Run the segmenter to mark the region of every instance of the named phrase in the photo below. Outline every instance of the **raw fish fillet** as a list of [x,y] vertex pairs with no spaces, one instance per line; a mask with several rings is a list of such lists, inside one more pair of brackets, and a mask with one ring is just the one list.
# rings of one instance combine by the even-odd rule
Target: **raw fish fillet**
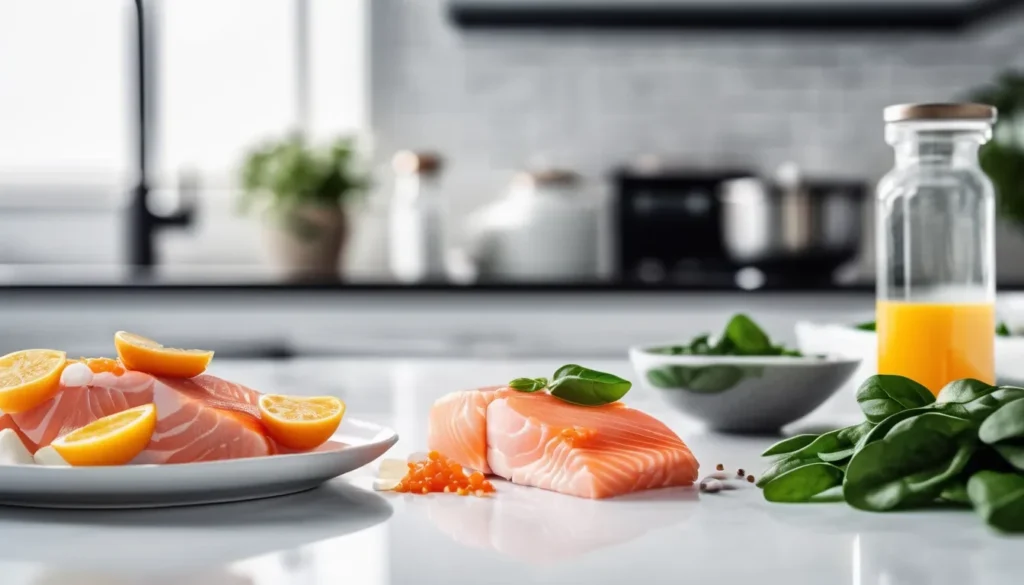
[[12,420],[33,445],[26,445],[33,451],[49,444],[58,437],[108,415],[148,403],[156,404],[158,420],[150,445],[132,462],[137,463],[183,463],[268,455],[274,453],[274,446],[257,419],[258,410],[256,405],[259,395],[256,391],[209,375],[203,375],[190,379],[160,379],[144,373],[129,371],[119,376],[109,373],[97,373],[88,386],[63,386],[53,399],[27,412],[12,415]]
[[7,429],[12,429],[18,435],[22,442],[31,453],[38,449],[33,442],[28,438],[14,422],[11,415],[0,413],[0,431]]
[[566,403],[544,392],[522,393],[506,389],[490,388],[451,394],[439,400],[431,411],[428,434],[429,446],[468,467],[503,477],[513,482],[586,498],[604,498],[652,488],[691,485],[697,479],[698,463],[682,440],[663,423],[644,413],[618,403],[597,407],[585,407]]
[[451,393],[439,399],[432,407],[428,423],[428,444],[430,449],[439,451],[466,467],[490,474],[491,470],[487,460],[487,446],[486,413],[488,405],[501,393],[514,392],[499,386],[494,386],[471,391]]

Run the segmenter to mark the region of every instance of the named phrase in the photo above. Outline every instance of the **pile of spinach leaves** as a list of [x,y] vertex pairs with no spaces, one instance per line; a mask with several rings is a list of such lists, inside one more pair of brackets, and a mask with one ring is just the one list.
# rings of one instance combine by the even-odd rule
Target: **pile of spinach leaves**
[[971,506],[988,525],[1005,532],[1024,532],[1024,388],[990,385],[970,378],[951,382],[935,397],[927,388],[903,376],[878,375],[868,378],[857,391],[857,400],[866,419],[860,424],[818,435],[798,435],[779,442],[762,453],[774,461],[757,482],[767,500],[774,502],[809,502],[841,499],[855,508],[878,512],[934,506]]
[[799,357],[803,355],[798,351],[773,342],[760,326],[745,314],[736,314],[730,319],[721,335],[712,342],[710,334],[703,334],[693,339],[689,344],[652,348],[649,352],[669,355],[736,356],[790,356]]

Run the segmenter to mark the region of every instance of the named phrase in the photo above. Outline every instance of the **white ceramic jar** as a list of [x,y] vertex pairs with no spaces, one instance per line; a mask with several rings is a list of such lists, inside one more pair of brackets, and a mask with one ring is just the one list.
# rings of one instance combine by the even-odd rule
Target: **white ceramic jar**
[[566,283],[592,281],[597,277],[599,244],[597,207],[583,195],[580,176],[570,171],[548,170],[520,173],[511,184],[507,196],[473,215],[470,220],[470,254],[476,265],[478,278],[485,281],[550,282]]

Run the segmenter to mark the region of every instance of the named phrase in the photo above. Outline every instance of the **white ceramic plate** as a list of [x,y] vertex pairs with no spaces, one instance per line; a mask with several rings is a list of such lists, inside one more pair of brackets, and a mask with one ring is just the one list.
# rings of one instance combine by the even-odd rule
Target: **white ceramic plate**
[[333,440],[313,452],[212,462],[168,465],[139,465],[108,467],[56,467],[32,465],[0,466],[0,505],[53,508],[147,508],[232,502],[291,494],[314,488],[329,480],[368,464],[382,455],[397,442],[398,436],[393,430],[370,423],[345,418]]

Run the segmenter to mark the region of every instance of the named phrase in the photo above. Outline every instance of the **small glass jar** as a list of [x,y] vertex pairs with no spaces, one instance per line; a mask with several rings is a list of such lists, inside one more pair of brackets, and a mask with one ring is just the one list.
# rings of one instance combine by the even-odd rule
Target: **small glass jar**
[[913,104],[888,107],[884,112],[886,140],[895,150],[895,167],[879,182],[877,195],[877,320],[879,373],[902,375],[917,381],[936,394],[950,381],[970,377],[994,384],[995,280],[995,197],[992,183],[979,166],[978,149],[990,139],[996,108],[979,104]]
[[405,284],[442,281],[446,279],[445,203],[440,183],[443,159],[435,153],[403,151],[396,154],[393,160],[395,175],[394,195],[391,202],[389,228],[389,263],[393,275],[398,282]]

